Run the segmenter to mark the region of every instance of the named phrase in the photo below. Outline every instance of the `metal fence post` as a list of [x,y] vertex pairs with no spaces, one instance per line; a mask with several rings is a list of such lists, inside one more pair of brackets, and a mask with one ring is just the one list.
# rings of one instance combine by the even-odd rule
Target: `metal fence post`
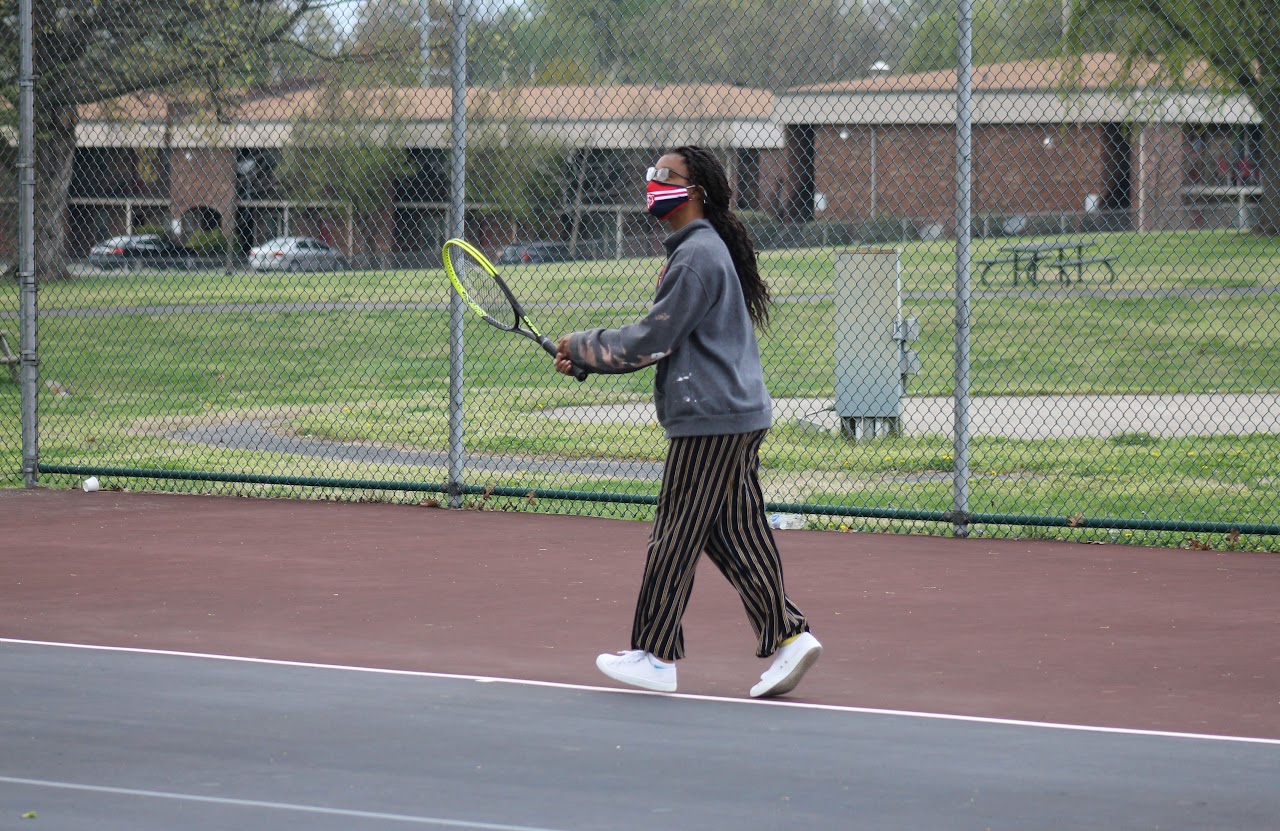
[[37,292],[34,251],[34,110],[33,29],[32,0],[20,0],[19,152],[18,157],[19,183],[18,207],[19,235],[19,252],[18,276],[20,283],[20,357],[22,460],[22,471],[26,487],[35,487],[38,474],[38,363]]
[[[466,46],[468,7],[469,0],[453,0],[453,27],[451,45],[451,68],[452,90],[450,174],[450,194],[448,232],[450,238],[465,237],[465,180],[466,146],[467,68]],[[462,502],[465,447],[463,418],[464,400],[464,304],[455,292],[450,292],[450,318],[449,322],[450,354],[449,400],[448,501],[450,507],[459,508]]]
[[957,536],[967,536],[969,521],[969,450],[970,272],[972,221],[971,205],[972,147],[972,0],[959,0],[959,17],[957,97],[956,212],[956,261],[954,401],[954,427],[953,528]]

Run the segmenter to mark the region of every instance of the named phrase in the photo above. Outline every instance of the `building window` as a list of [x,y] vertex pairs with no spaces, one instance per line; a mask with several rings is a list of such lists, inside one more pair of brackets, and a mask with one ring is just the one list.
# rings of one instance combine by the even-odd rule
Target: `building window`
[[110,148],[82,147],[75,150],[69,194],[71,198],[126,198],[139,196],[147,183],[143,178],[143,172],[158,178],[159,172],[150,167],[140,168],[138,155],[132,148]]
[[238,150],[236,161],[236,194],[238,198],[244,200],[267,199],[275,196],[275,169],[278,162],[278,151],[272,148],[248,148]]
[[408,176],[395,181],[395,201],[399,203],[420,203],[445,204],[449,203],[451,177],[450,172],[450,161],[448,151],[432,148],[411,148],[406,151],[410,168],[414,171]]
[[1260,164],[1261,127],[1257,125],[1214,125],[1189,128],[1185,173],[1186,183],[1210,188],[1258,186],[1262,178]]
[[440,209],[398,207],[393,211],[393,227],[394,247],[397,252],[438,252],[444,241],[446,230],[446,214]]
[[563,177],[567,186],[564,194],[567,210],[580,199],[583,204],[601,206],[643,206],[644,170],[661,154],[661,150],[609,150],[587,148],[571,154],[566,161]]
[[1104,151],[1104,169],[1103,173],[1104,189],[1101,206],[1104,211],[1127,211],[1131,207],[1132,197],[1132,151],[1126,124],[1105,124],[1103,129]]
[[755,149],[738,149],[736,159],[736,181],[734,185],[735,190],[736,208],[740,210],[760,210],[762,205],[761,192],[759,151]]
[[792,222],[810,222],[814,220],[814,201],[816,193],[815,178],[815,128],[811,125],[792,125],[787,128],[787,139],[789,155],[787,166],[790,179],[788,200],[781,220]]

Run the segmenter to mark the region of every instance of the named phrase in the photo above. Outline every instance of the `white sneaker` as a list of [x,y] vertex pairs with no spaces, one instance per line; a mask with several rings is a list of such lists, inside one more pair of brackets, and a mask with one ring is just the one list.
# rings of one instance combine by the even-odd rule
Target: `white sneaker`
[[770,697],[784,694],[794,689],[807,671],[817,660],[823,650],[821,644],[812,634],[805,632],[792,642],[779,648],[769,669],[761,675],[761,681],[750,689],[750,696],[754,698]]
[[674,692],[676,688],[676,664],[662,661],[646,651],[640,650],[630,650],[614,654],[608,653],[599,655],[596,662],[598,668],[610,678],[631,685],[658,692]]

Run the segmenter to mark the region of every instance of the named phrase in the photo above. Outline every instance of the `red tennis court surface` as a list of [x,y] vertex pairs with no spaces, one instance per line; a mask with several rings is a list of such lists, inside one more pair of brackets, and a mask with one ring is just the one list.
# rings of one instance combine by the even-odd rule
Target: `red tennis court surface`
[[[1,490],[0,637],[109,645],[609,686],[593,665],[596,653],[626,648],[649,524],[592,518],[288,500],[37,489]],[[1280,556],[1027,541],[780,531],[788,588],[827,649],[791,701],[1130,728],[1280,738]],[[705,559],[685,623],[689,656],[679,668],[682,693],[743,697],[764,667],[735,594]]]

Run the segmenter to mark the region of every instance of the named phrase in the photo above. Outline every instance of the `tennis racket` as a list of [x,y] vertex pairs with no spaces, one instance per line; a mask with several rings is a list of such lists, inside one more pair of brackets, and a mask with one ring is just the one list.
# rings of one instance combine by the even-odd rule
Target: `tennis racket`
[[[521,305],[505,282],[501,278],[493,264],[475,247],[463,239],[454,238],[445,242],[443,250],[443,263],[453,287],[461,299],[485,322],[501,330],[518,334],[533,340],[552,356],[557,354],[557,345],[540,333],[528,319]],[[584,368],[574,365],[574,376],[580,382],[589,374]]]

